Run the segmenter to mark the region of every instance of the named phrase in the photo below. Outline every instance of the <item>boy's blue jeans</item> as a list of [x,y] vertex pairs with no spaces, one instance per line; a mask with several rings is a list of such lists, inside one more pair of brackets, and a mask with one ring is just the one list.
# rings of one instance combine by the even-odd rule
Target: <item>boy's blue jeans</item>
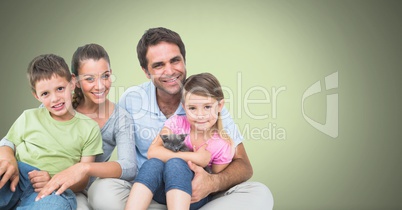
[[70,189],[66,190],[63,194],[59,195],[55,195],[55,192],[47,196],[36,202],[35,203],[35,199],[38,194],[34,189],[30,181],[28,176],[28,172],[38,169],[27,164],[22,162],[18,162],[19,176],[20,179],[17,185],[15,192],[11,192],[10,186],[11,182],[9,180],[0,190],[0,209],[4,210],[13,209],[22,210],[31,209],[46,210],[50,209],[71,210],[75,210],[77,206],[75,195]]
[[[153,194],[153,199],[157,202],[162,204],[166,204],[166,192],[172,189],[178,189],[188,193],[191,197],[192,193],[192,189],[191,182],[194,176],[194,174],[188,166],[186,162],[179,158],[173,158],[169,160],[165,163],[159,159],[153,158],[148,160],[143,164],[138,173],[135,181],[143,184],[149,188]],[[211,197],[209,196],[196,203],[190,204],[190,210],[198,209],[204,205],[209,201]]]

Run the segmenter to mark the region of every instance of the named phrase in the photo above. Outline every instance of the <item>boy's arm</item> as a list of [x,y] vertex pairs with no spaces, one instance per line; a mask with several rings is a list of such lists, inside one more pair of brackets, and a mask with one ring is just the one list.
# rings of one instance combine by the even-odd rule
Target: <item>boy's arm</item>
[[10,179],[11,183],[10,187],[12,192],[14,192],[19,181],[19,173],[17,161],[14,154],[14,150],[11,147],[7,146],[0,146],[0,179],[1,177],[0,184],[0,188],[2,188]]
[[192,196],[192,202],[196,202],[203,198],[212,193],[226,190],[235,185],[248,180],[253,175],[253,170],[245,149],[243,144],[239,143],[236,148],[235,154],[232,161],[224,170],[217,174],[211,174],[207,173],[204,169],[190,162],[189,163],[190,168],[195,172],[194,178],[192,182],[193,191]]

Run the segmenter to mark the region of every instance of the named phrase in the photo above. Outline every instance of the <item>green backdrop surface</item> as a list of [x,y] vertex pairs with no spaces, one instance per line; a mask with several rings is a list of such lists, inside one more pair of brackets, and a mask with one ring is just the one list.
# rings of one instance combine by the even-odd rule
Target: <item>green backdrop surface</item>
[[274,195],[275,209],[401,209],[402,182],[401,128],[401,111],[402,23],[402,3],[398,1],[247,1],[234,0],[210,1],[53,1],[48,0],[24,1],[0,1],[0,19],[1,119],[0,134],[4,136],[11,125],[24,109],[36,107],[40,104],[32,97],[25,74],[29,61],[38,54],[53,53],[63,56],[69,64],[72,54],[77,47],[89,43],[99,43],[109,52],[114,76],[110,99],[116,102],[127,87],[147,81],[139,66],[135,50],[137,42],[146,29],[159,26],[170,28],[180,34],[187,47],[187,69],[189,74],[210,72],[218,77],[225,89],[227,106],[245,139],[244,143],[254,168],[253,180],[266,184]]

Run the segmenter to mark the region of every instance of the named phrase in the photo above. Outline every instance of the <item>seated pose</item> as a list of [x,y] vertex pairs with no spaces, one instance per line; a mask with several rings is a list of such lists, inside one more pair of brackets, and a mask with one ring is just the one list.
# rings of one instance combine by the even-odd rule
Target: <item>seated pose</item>
[[[107,97],[112,84],[111,76],[112,72],[109,56],[106,50],[102,46],[92,43],[77,48],[72,57],[71,69],[73,78],[77,79],[73,97],[73,107],[76,111],[85,115],[96,121],[101,130],[104,153],[96,156],[94,163],[79,163],[58,174],[53,181],[60,183],[63,186],[57,191],[60,192],[74,184],[84,176],[90,176],[90,182],[87,187],[88,191],[88,198],[84,190],[84,193],[77,193],[77,210],[83,210],[92,209],[89,202],[90,201],[95,204],[99,202],[95,200],[97,194],[102,194],[106,191],[110,193],[107,198],[108,203],[114,200],[121,201],[120,194],[128,189],[129,191],[137,171],[133,120],[130,114],[124,109],[112,102]],[[38,196],[50,194],[54,189],[50,182]],[[111,161],[112,152],[117,146],[117,160]],[[114,206],[113,208],[105,207],[107,209],[123,209],[125,206]],[[98,205],[93,208],[99,209]]]
[[[185,109],[186,115],[174,115],[167,120],[164,127],[149,148],[148,155],[149,160],[144,163],[140,169],[130,194],[126,207],[126,209],[147,209],[152,199],[162,204],[167,204],[168,209],[198,209],[210,200],[210,196],[190,205],[192,192],[191,182],[194,176],[193,172],[189,167],[186,161],[191,161],[201,166],[205,166],[210,167],[212,173],[218,173],[228,166],[232,159],[234,154],[233,144],[231,139],[223,129],[220,117],[220,113],[224,105],[223,92],[218,80],[212,74],[206,73],[191,76],[186,81],[183,88],[182,105]],[[185,144],[192,152],[174,152],[165,148],[160,135],[167,135],[170,134],[187,134],[185,140]]]
[[[159,27],[146,30],[137,44],[137,56],[144,75],[150,80],[142,84],[128,88],[120,98],[119,104],[133,116],[138,166],[140,169],[144,162],[148,160],[148,150],[151,144],[164,126],[166,120],[175,115],[186,115],[181,103],[182,97],[182,88],[187,75],[186,64],[186,51],[185,46],[179,34],[167,28]],[[248,157],[245,146],[242,142],[244,139],[227,109],[223,108],[221,112],[222,123],[227,133],[233,141],[235,152],[233,159],[227,167],[219,173],[214,174],[208,173],[201,167],[189,161],[189,167],[195,174],[192,184],[192,195],[191,202],[197,202],[213,193],[213,200],[203,206],[201,210],[228,209],[273,209],[273,197],[268,187],[261,183],[246,181],[253,176],[253,169]],[[106,190],[98,200],[96,209],[114,209],[122,204],[108,200],[111,195]],[[165,210],[166,206],[153,201],[149,208],[161,210]],[[121,197],[127,200],[129,193],[121,193]]]
[[[75,111],[72,106],[72,93],[75,83],[63,58],[52,54],[46,54],[34,58],[28,66],[28,76],[34,97],[42,103],[45,108],[37,108],[24,111],[14,123],[0,144],[0,209],[56,209],[75,210],[77,206],[74,193],[84,190],[89,180],[88,176],[84,177],[62,193],[53,192],[47,196],[36,197],[46,182],[37,182],[41,177],[30,178],[30,174],[40,170],[46,171],[47,179],[79,162],[86,163],[95,161],[95,155],[102,154],[102,142],[101,135],[98,125],[91,119]],[[56,189],[61,187],[61,183],[54,183]]]

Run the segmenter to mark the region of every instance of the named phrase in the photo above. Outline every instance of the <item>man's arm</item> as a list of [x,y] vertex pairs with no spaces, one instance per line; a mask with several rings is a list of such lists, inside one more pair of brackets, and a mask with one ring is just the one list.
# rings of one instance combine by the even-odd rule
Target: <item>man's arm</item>
[[200,200],[210,194],[213,193],[226,190],[230,188],[251,178],[253,174],[253,170],[245,149],[243,144],[241,142],[236,148],[235,154],[231,163],[224,170],[217,174],[211,174],[207,173],[204,169],[190,162],[189,163],[190,168],[194,171],[195,175],[192,184],[193,189],[192,198],[192,202],[196,202]]
[[235,154],[232,161],[227,168],[220,173],[213,176],[214,184],[217,188],[213,192],[223,191],[228,189],[251,178],[253,174],[253,170],[252,166],[250,162],[243,143],[240,143],[236,148]]
[[0,179],[1,177],[0,184],[0,188],[2,188],[6,183],[6,182],[10,180],[11,182],[10,189],[14,192],[19,181],[19,174],[17,161],[14,155],[14,151],[11,147],[7,146],[0,146]]

